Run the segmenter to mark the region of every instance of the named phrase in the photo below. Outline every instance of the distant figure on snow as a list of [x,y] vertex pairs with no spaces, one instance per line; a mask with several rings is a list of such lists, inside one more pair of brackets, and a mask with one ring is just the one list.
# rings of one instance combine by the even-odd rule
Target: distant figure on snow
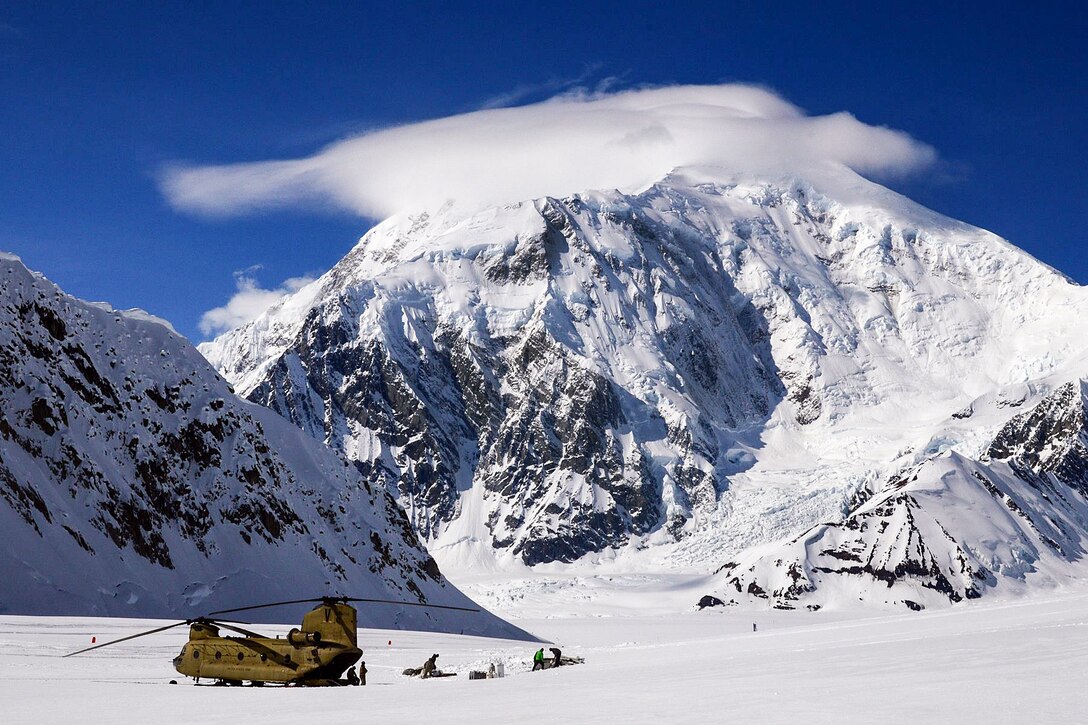
[[539,669],[544,669],[544,649],[540,648],[534,655],[533,660],[533,664],[532,671],[535,671]]
[[359,685],[366,686],[366,679],[367,669],[364,661],[360,661],[359,666]]
[[553,647],[549,649],[553,656],[552,667],[559,667],[561,664],[561,650],[557,648]]
[[421,678],[426,679],[431,677],[435,672],[437,668],[436,661],[440,654],[435,653],[427,660],[423,666],[421,673]]
[[349,686],[355,686],[360,684],[360,679],[356,673],[356,668],[353,664],[348,670],[346,674],[346,681]]

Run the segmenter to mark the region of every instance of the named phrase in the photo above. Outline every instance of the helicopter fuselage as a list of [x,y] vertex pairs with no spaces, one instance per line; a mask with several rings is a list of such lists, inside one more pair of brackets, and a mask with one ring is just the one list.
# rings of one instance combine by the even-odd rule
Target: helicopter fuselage
[[304,617],[301,629],[292,629],[285,638],[220,636],[218,626],[202,621],[191,625],[189,639],[173,662],[175,669],[183,675],[196,678],[208,678],[227,682],[286,683],[321,685],[337,683],[343,672],[361,658],[362,652],[357,645],[355,608],[343,603],[325,603],[315,608]]
[[[371,598],[324,596],[319,598],[299,599],[218,610],[203,616],[169,624],[71,652],[63,657],[70,657],[186,625],[190,626],[189,639],[172,663],[180,674],[195,678],[206,678],[229,684],[241,684],[247,681],[253,684],[275,683],[309,685],[338,685],[347,683],[341,677],[346,670],[361,659],[362,653],[357,641],[357,610],[347,602],[361,602],[476,612],[480,610],[463,607]],[[285,637],[267,637],[237,626],[237,622],[211,618],[214,616],[312,602],[321,603],[304,616],[301,627],[291,629]],[[221,628],[243,636],[221,636]]]

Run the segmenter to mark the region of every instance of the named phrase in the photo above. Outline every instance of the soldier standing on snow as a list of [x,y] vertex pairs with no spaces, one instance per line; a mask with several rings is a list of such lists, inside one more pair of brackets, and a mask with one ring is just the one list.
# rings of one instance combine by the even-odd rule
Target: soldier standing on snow
[[359,666],[359,684],[365,686],[366,684],[366,679],[367,669],[364,661],[360,661]]

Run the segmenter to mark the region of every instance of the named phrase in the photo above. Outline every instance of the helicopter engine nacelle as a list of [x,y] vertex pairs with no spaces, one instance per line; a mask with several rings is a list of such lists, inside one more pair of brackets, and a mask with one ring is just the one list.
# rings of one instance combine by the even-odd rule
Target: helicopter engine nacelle
[[316,632],[306,632],[302,631],[297,628],[292,628],[287,635],[288,642],[294,646],[299,647],[307,645],[314,645],[320,643],[321,639],[320,633]]

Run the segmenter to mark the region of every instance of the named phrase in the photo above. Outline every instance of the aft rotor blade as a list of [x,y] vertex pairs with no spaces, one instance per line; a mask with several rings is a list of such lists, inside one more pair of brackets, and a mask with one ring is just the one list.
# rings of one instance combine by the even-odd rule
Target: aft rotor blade
[[191,623],[187,620],[128,636],[105,643],[99,644],[64,655],[63,657],[69,657],[104,647],[140,637],[160,632]]

